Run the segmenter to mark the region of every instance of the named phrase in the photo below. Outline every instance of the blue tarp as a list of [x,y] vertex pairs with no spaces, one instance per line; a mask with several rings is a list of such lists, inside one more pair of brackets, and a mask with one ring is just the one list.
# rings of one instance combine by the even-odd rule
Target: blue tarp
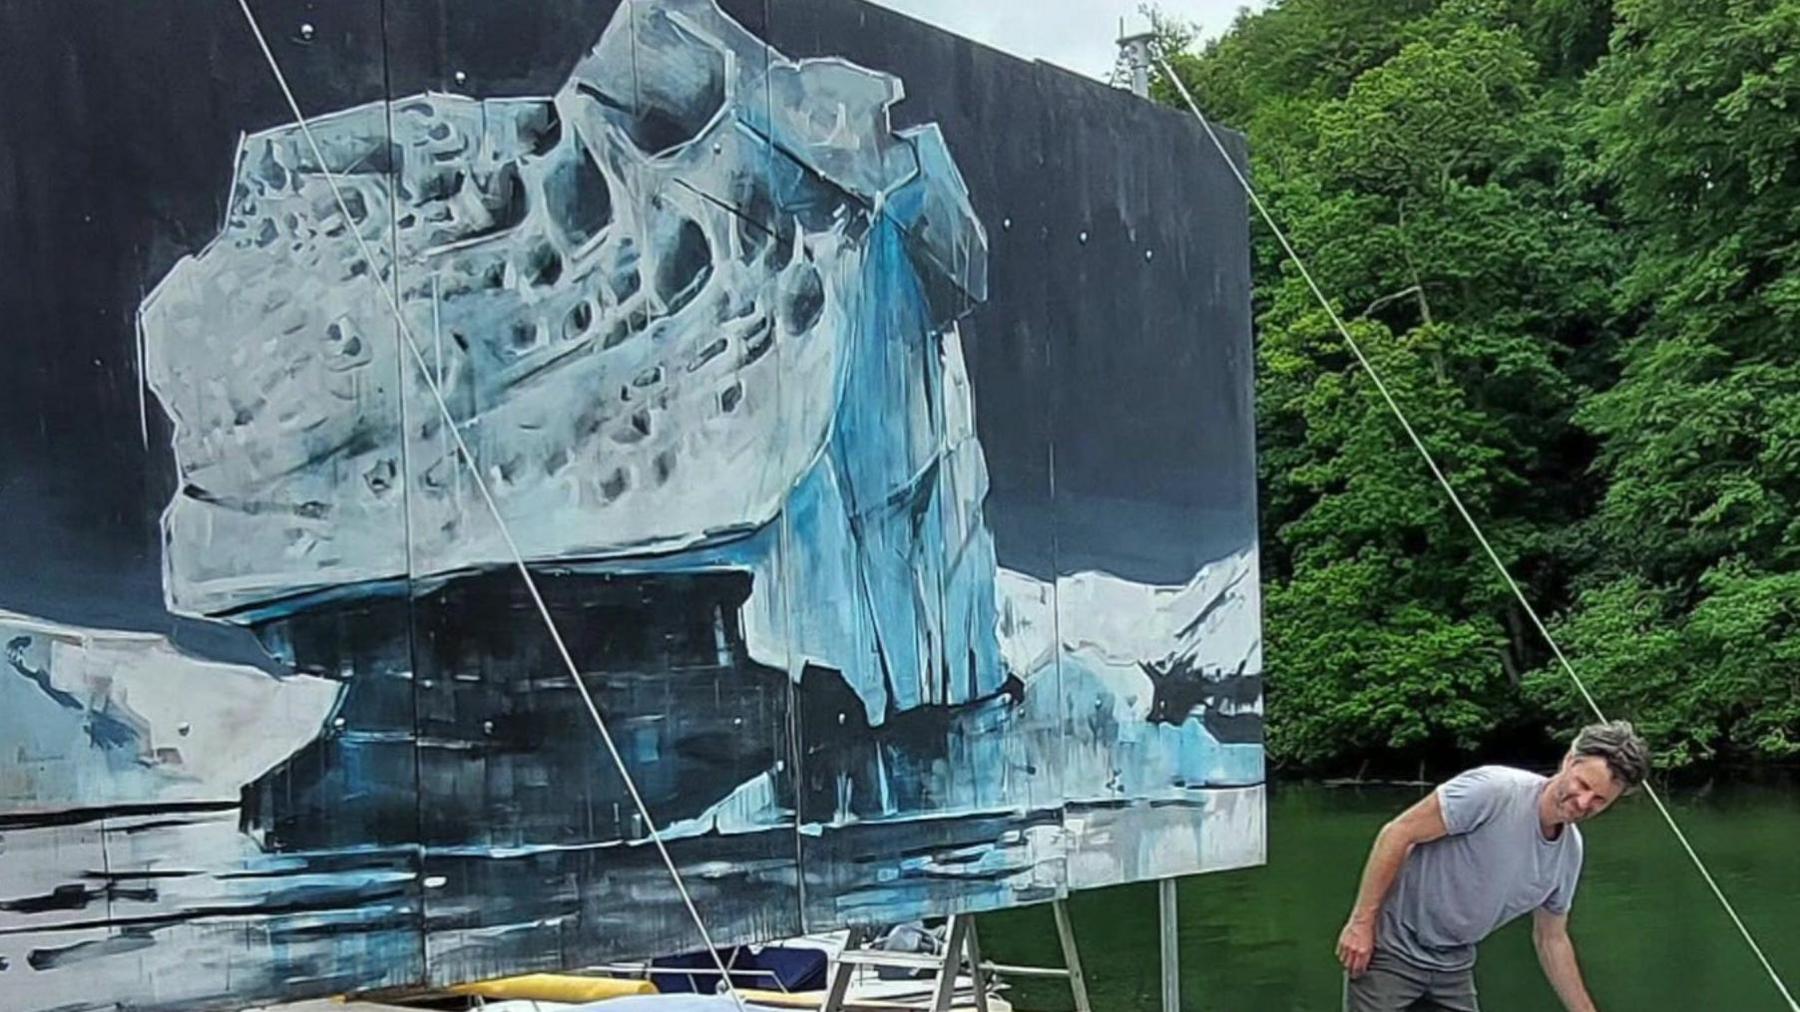
[[[758,948],[748,947],[720,950],[719,959],[733,971],[733,980],[739,987],[794,991],[820,990],[826,986],[828,959],[823,951],[801,947],[789,948],[771,946]],[[694,968],[696,973],[679,975],[657,973],[654,978],[660,992],[689,992],[710,995],[718,990],[720,977],[714,957],[703,951],[655,960],[652,965],[658,968]],[[754,974],[748,971],[767,971]]]

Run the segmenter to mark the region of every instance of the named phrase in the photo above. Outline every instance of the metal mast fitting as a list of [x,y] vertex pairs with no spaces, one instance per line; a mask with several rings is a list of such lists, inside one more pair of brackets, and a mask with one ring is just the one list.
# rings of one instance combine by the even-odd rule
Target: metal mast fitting
[[1120,34],[1117,40],[1119,51],[1114,73],[1113,83],[1116,87],[1122,83],[1135,95],[1147,98],[1149,94],[1149,75],[1153,60],[1151,44],[1155,37],[1153,27],[1144,22],[1128,27],[1126,20],[1122,18],[1120,22]]

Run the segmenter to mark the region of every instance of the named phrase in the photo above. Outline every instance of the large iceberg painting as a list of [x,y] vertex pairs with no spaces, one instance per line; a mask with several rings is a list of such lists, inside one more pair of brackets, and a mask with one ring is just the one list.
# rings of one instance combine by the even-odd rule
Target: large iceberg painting
[[[1161,192],[1097,139],[1067,160],[1108,165],[1052,183],[1018,174],[1002,153],[1035,145],[1045,174],[1086,106],[1198,153],[1178,121],[1095,84],[957,43],[1002,88],[933,79],[964,103],[951,124],[917,116],[900,78],[831,52],[787,54],[770,16],[754,31],[710,0],[624,0],[554,94],[482,96],[429,91],[334,108],[240,137],[218,234],[145,283],[129,350],[142,372],[144,449],[174,473],[154,504],[164,630],[110,628],[0,584],[0,989],[6,1009],[172,1009],[470,979],[696,949],[695,930],[650,839],[661,837],[719,944],[1047,901],[1079,888],[1255,864],[1262,859],[1261,654],[1248,400],[1246,230],[1241,202],[1133,222]],[[1128,249],[1107,266],[1054,243],[1057,191],[1122,203],[1094,225],[1094,249]],[[582,691],[596,702],[650,817],[639,810],[592,723]],[[969,131],[970,109],[1000,121],[1017,105],[1014,141]],[[527,565],[578,675],[564,661],[516,564]],[[856,4],[819,0],[811,48]],[[1028,206],[989,208],[1008,187],[1038,189]],[[1155,240],[1180,256],[1149,274]],[[895,18],[893,32],[946,38]]]

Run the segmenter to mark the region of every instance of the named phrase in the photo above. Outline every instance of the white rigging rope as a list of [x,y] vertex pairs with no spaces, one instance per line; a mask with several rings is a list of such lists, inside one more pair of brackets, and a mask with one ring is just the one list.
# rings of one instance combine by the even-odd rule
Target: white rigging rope
[[[243,14],[344,218],[370,270],[365,273],[384,297],[404,344],[426,385],[448,432],[452,435],[460,457],[506,545],[512,564],[517,570],[542,621],[641,819],[727,990],[740,1012],[746,1007],[677,866],[551,614],[526,561],[483,476],[438,383],[389,286],[382,283],[377,266],[380,262],[357,228],[338,183],[247,0],[237,0]],[[391,268],[397,274],[400,266],[396,248]]]
[[[1349,331],[1274,218],[1229,152],[1179,76],[1175,74],[1164,56],[1155,57],[1167,80],[1175,87],[1238,182],[1284,250],[1410,440],[1460,516],[1595,715],[1604,722],[1606,716],[1462,500],[1388,388],[1381,375]],[[1792,1012],[1800,1012],[1797,1002],[1652,785],[1646,782],[1643,788],[1710,889],[1720,903]]]

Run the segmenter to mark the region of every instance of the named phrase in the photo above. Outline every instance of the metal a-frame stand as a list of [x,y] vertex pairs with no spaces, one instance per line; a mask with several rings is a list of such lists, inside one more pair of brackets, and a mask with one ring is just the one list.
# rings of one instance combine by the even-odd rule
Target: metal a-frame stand
[[865,948],[870,936],[866,929],[852,928],[844,949],[833,966],[829,992],[820,1012],[844,1012],[855,968],[867,965],[894,966],[937,971],[930,1004],[918,1007],[934,1012],[948,1012],[957,996],[958,984],[966,969],[976,1009],[987,1012],[989,984],[993,973],[1068,979],[1077,1012],[1092,1012],[1066,901],[1058,899],[1051,903],[1065,964],[1062,968],[1029,967],[989,963],[983,958],[974,915],[952,916],[945,951],[940,955],[882,952]]

